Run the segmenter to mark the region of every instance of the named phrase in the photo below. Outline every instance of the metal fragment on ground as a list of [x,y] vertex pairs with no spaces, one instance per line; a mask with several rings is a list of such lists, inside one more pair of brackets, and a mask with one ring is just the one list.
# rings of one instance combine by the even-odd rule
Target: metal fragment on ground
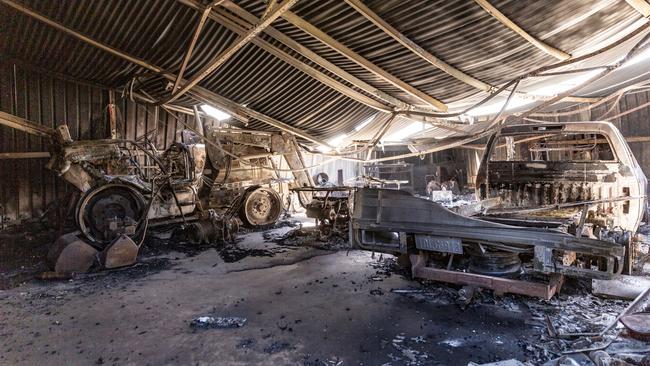
[[627,328],[630,335],[636,338],[648,340],[650,337],[650,312],[640,312],[627,315],[625,315],[620,318],[620,322]]
[[247,321],[247,318],[237,317],[220,317],[206,316],[202,316],[192,320],[190,326],[194,328],[204,328],[202,329],[213,328],[225,329],[232,328],[239,328],[244,326]]

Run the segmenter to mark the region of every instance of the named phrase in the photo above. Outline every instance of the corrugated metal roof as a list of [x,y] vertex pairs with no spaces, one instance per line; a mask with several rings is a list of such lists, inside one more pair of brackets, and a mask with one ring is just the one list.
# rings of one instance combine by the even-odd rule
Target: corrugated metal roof
[[[515,76],[558,61],[539,50],[496,20],[471,0],[371,0],[364,3],[385,20],[429,52],[462,71],[493,85],[500,85]],[[199,85],[227,98],[324,139],[352,131],[362,121],[378,111],[345,96],[307,75],[255,45],[248,44]],[[71,0],[53,1],[25,0],[20,3],[81,33],[172,72],[177,72],[200,15],[199,11],[173,0]],[[301,0],[290,10],[376,65],[427,94],[444,102],[461,104],[466,98],[485,94],[434,67],[406,49],[342,0]],[[168,95],[165,79],[60,32],[5,5],[0,5],[0,55],[5,55],[78,78],[113,87],[123,86],[137,74],[147,75],[142,84],[149,93],[158,97]],[[623,0],[526,1],[518,0],[491,0],[493,5],[532,35],[568,53],[581,52],[642,18]],[[315,53],[373,87],[409,103],[422,104],[419,100],[392,85],[343,56],[284,19],[278,18],[272,26]],[[210,19],[204,27],[185,74],[188,79],[237,39],[236,33]],[[332,74],[267,34],[259,37],[354,90],[353,85]],[[241,0],[237,4],[260,18],[266,6],[263,0]],[[435,129],[430,135],[441,137],[453,135],[449,130]],[[268,128],[265,124],[252,119],[251,128]],[[393,128],[403,128],[408,121],[402,120]],[[196,103],[185,96],[180,103]],[[477,126],[467,126],[467,132],[475,130]]]

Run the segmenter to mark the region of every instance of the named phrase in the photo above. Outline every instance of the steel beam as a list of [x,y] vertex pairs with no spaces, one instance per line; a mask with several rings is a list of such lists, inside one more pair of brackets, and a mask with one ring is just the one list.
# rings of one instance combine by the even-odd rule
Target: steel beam
[[38,136],[43,137],[50,138],[54,136],[54,130],[23,118],[7,113],[0,111],[0,125],[4,125],[27,133]]
[[[199,96],[201,99],[195,99],[202,102],[218,105],[230,113],[249,116],[276,128],[320,145],[328,146],[328,144],[304,132],[254,110],[240,105],[235,102],[199,86],[192,87],[192,95]],[[104,44],[69,28],[32,10],[25,7],[10,0],[0,0],[0,2],[4,3],[21,12],[47,24],[67,34],[114,55],[138,65],[163,76],[171,82],[175,81],[176,75],[166,71],[157,66],[135,57],[127,54],[117,49]]]
[[[191,79],[183,84],[181,88],[173,93],[170,97],[164,99],[161,103],[167,103],[177,99],[208,76],[233,56],[238,51],[247,44],[268,26],[299,0],[284,0],[281,4],[277,5],[269,14],[253,27],[244,34],[239,37],[224,51],[218,55],[206,66],[201,70]],[[273,1],[268,4],[272,7]]]
[[[304,57],[319,65],[329,72],[351,84],[355,87],[392,106],[402,110],[411,110],[434,111],[434,108],[425,108],[411,105],[380,90],[370,85],[330,62],[296,41],[269,25],[263,32],[279,41]],[[254,15],[230,1],[226,0],[222,6],[249,23],[255,23],[260,20]],[[194,0],[177,0],[181,3],[199,10],[201,9],[201,5]],[[217,11],[213,11],[210,16],[215,20],[221,22]]]
[[[443,71],[453,77],[469,85],[486,92],[491,93],[495,92],[499,88],[479,80],[448,64],[438,58],[408,38],[407,36],[400,32],[374,12],[359,0],[344,0],[353,8],[383,31],[416,55],[429,63],[433,66]],[[547,100],[552,97],[546,96],[540,96],[517,91],[515,94],[520,97],[535,100]],[[585,98],[569,96],[563,100],[575,102],[594,102],[594,98]]]
[[329,146],[329,144],[287,124],[278,120],[237,103],[210,91],[205,89],[195,89],[190,90],[189,95],[193,98],[197,100],[215,104],[229,112],[244,114],[256,119],[268,125],[272,126],[281,130],[319,145]]
[[643,17],[648,18],[650,17],[650,4],[644,0],[626,0],[627,3],[643,16]]
[[[384,112],[392,112],[392,107],[369,97],[343,84],[329,76],[295,58],[279,48],[259,38],[255,38],[250,42],[304,73],[316,80],[344,95],[358,102],[366,105],[374,109]],[[239,34],[245,33],[245,29],[238,25],[225,14],[218,14],[216,16],[220,24]]]
[[50,157],[50,153],[46,151],[42,152],[22,152],[4,153],[0,153],[0,160],[5,159],[27,159],[44,158],[48,158]]
[[328,35],[324,32],[310,23],[290,11],[286,11],[281,17],[326,45],[370,72],[410,95],[442,111],[447,111],[447,106],[439,100],[417,89],[411,85],[403,81],[374,64]]
[[216,0],[206,6],[201,15],[195,29],[189,46],[183,59],[175,82],[172,89],[174,92],[178,88],[182,79],[186,68],[192,55],[195,46],[198,40],[198,38],[210,12],[214,6],[217,6],[225,0]]
[[369,8],[360,0],[345,0],[345,2],[383,31],[412,52],[432,65],[459,80],[478,89],[488,92],[495,91],[494,87],[471,76],[450,65],[436,57],[418,45],[396,29]]
[[553,47],[532,36],[502,13],[495,7],[486,0],[474,0],[480,6],[488,13],[500,22],[505,26],[513,31],[537,48],[546,53],[560,60],[566,60],[572,57],[571,55],[563,51]]

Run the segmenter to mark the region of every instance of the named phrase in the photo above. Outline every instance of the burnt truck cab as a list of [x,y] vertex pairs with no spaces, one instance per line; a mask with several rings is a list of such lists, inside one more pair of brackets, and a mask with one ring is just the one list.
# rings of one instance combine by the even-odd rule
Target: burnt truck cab
[[[635,253],[631,234],[637,230],[645,210],[646,178],[620,132],[608,122],[572,122],[506,126],[489,138],[477,179],[477,191],[483,211],[480,217],[470,217],[451,211],[438,203],[397,190],[360,188],[354,193],[350,226],[350,242],[353,247],[399,255],[410,260],[412,276],[465,285],[471,294],[477,287],[493,289],[497,293],[509,292],[542,297],[548,299],[560,289],[564,276],[610,279],[622,273],[632,274]],[[540,277],[548,279],[547,283],[538,282]]]
[[477,195],[480,200],[493,199],[497,203],[485,211],[482,219],[521,226],[563,227],[574,234],[600,239],[615,230],[636,232],[646,209],[647,180],[625,139],[617,128],[609,122],[590,121],[515,125],[504,127],[489,138],[476,179]]

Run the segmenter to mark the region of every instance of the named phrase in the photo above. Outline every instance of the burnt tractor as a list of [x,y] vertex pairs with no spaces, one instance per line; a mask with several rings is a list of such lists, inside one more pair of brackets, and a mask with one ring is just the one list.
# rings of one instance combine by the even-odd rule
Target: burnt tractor
[[[99,256],[104,267],[115,267],[132,264],[149,227],[162,224],[179,224],[189,240],[196,243],[232,240],[241,224],[250,227],[263,227],[274,224],[280,216],[289,198],[289,184],[294,184],[292,179],[283,179],[277,175],[273,166],[284,157],[290,166],[299,170],[301,161],[295,140],[291,137],[278,134],[250,132],[213,128],[206,131],[206,137],[200,136],[189,130],[178,131],[176,141],[163,151],[159,151],[154,144],[145,137],[140,140],[113,139],[81,141],[72,141],[66,125],[57,128],[48,167],[79,190],[80,196],[74,208],[74,218],[79,231],[74,235],[63,235],[53,247],[49,256],[51,266],[58,272],[86,271],[88,261],[78,260],[80,256]],[[309,184],[309,180],[299,174],[295,174],[296,180]]]

